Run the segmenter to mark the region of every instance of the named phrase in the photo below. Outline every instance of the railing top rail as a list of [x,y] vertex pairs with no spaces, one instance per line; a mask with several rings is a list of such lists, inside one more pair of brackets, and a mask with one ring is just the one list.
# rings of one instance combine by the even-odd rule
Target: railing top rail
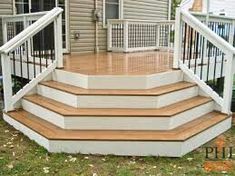
[[180,6],[182,7],[192,2],[192,0],[183,0],[182,2],[181,0]]
[[6,15],[0,16],[0,19],[1,17],[3,21],[10,22],[19,22],[25,20],[23,19],[32,20],[37,20],[48,13],[48,11],[43,11],[45,12],[39,12],[24,14],[10,15]]
[[23,44],[28,39],[32,37],[47,26],[54,21],[55,18],[63,12],[63,9],[58,7],[55,7],[55,8],[48,12],[42,17],[35,22],[13,38],[6,43],[1,47],[0,48],[0,53],[4,53],[7,54],[11,51]]
[[113,23],[118,22],[116,23],[125,22],[134,22],[149,23],[169,23],[167,24],[172,23],[172,24],[176,22],[173,20],[161,20],[157,21],[149,20],[143,20],[129,19],[112,19],[108,20],[109,23]]
[[182,12],[183,16],[182,18],[192,27],[200,33],[205,37],[214,45],[219,48],[225,53],[230,52],[234,54],[235,54],[235,48],[221,37],[219,36],[215,33],[214,32],[195,17],[188,12],[189,11],[183,10],[181,8],[181,14]]
[[[209,14],[209,18],[214,18],[228,20],[234,21],[235,19],[235,17],[227,16],[213,14]],[[196,12],[190,12],[191,14],[195,16],[200,16],[205,17],[208,15],[206,13]]]
[[10,18],[8,19],[15,18],[22,17],[37,16],[44,15],[48,13],[50,11],[44,11],[42,12],[37,12],[22,14],[8,15],[1,15],[1,18],[7,19]]

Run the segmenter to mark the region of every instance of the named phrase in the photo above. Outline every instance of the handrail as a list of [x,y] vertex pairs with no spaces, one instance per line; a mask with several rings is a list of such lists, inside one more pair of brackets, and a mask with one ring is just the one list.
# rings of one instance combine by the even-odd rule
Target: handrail
[[[233,75],[234,73],[233,69],[235,56],[235,49],[232,45],[234,38],[234,22],[228,22],[233,26],[226,30],[227,33],[225,34],[225,29],[222,28],[218,31],[223,33],[228,38],[229,42],[227,41],[218,34],[217,35],[218,30],[218,26],[214,25],[211,29],[197,18],[191,14],[188,10],[181,7],[178,7],[176,15],[176,26],[175,39],[174,64],[174,68],[179,68],[192,80],[208,95],[221,107],[221,111],[224,113],[230,114],[230,110],[232,95]],[[217,93],[208,85],[206,81],[208,81],[212,78],[214,83],[216,78],[225,76],[224,77],[223,98]],[[214,75],[210,78],[210,73]],[[220,72],[216,72],[216,68]],[[215,31],[212,31],[214,27]]]
[[49,12],[34,23],[20,33],[5,44],[1,47],[0,48],[0,53],[2,53],[6,54],[10,52],[21,45],[25,42],[28,40],[26,39],[33,37],[37,32],[41,30],[47,26],[54,21],[54,18],[59,15],[63,12],[63,9],[58,7],[55,7],[53,10],[49,11]]
[[[2,65],[3,83],[4,91],[4,103],[6,112],[14,110],[17,103],[20,99],[34,89],[37,84],[47,77],[51,73],[57,68],[63,68],[62,39],[62,15],[63,9],[56,7],[37,20],[35,23],[24,24],[24,30],[18,34],[8,41],[4,40],[5,44],[0,48],[1,59]],[[53,29],[53,41],[46,45],[42,47],[42,42],[43,36],[47,35],[43,31],[52,24],[54,28],[48,28],[49,30]],[[12,19],[6,17],[3,23],[3,35],[6,40],[8,32],[8,23],[12,23]],[[13,78],[21,78],[22,84],[19,90],[12,90],[13,86]],[[31,22],[35,20],[35,18],[30,18],[31,14],[27,15],[21,15],[21,22],[26,23]],[[43,40],[45,42],[47,40]]]
[[226,53],[230,52],[234,54],[235,54],[235,48],[225,40],[221,37],[219,36],[209,28],[198,20],[197,18],[192,15],[188,12],[184,10],[181,10],[182,15],[183,14],[182,18],[192,27],[194,28],[204,36],[206,36],[211,43],[222,50],[222,51]]

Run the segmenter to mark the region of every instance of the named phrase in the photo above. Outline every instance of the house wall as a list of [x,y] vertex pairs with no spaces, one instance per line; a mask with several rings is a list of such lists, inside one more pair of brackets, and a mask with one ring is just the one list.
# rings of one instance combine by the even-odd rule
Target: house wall
[[[94,52],[95,46],[95,23],[93,20],[92,12],[95,8],[95,1],[93,0],[70,0],[69,8],[70,24],[70,41],[71,53],[81,53]],[[102,22],[100,22],[99,25],[99,46],[100,50],[105,50],[106,48],[106,31],[107,30],[103,29]],[[103,0],[98,0],[98,9],[102,9]],[[76,40],[74,36],[75,32],[80,34],[80,38]]]
[[123,3],[124,11],[124,18],[127,19],[132,19],[151,20],[166,20],[168,17],[168,1],[170,0],[124,0],[124,5]]
[[[95,8],[95,0],[69,0],[68,3],[69,28],[70,50],[71,53],[83,53],[94,52],[95,48],[95,23],[93,20],[92,12]],[[126,19],[156,20],[163,20],[168,18],[168,0],[123,0],[123,17]],[[99,49],[102,51],[106,50],[107,39],[106,38],[106,30],[103,26],[103,22],[99,22]],[[12,0],[0,0],[0,15],[12,14]],[[103,10],[103,0],[98,0],[98,9]],[[80,33],[80,39],[75,39],[75,33]],[[2,30],[0,30],[0,45],[2,42],[2,33],[1,35]]]
[[[12,0],[0,0],[0,16],[3,15],[11,15],[13,13],[13,9]],[[1,25],[2,21],[0,18],[0,47],[2,44],[2,23]]]
[[[69,6],[70,26],[70,49],[71,53],[81,53],[94,52],[95,46],[95,24],[92,16],[92,12],[95,7],[95,0],[70,0]],[[168,18],[168,0],[123,0],[123,17],[126,19],[131,19],[152,20],[163,20]],[[107,45],[106,36],[106,30],[103,26],[103,22],[99,22],[99,49],[102,51],[106,50],[106,43]],[[98,8],[103,11],[103,0],[98,0]],[[75,39],[74,35],[77,31],[80,35],[80,39]]]

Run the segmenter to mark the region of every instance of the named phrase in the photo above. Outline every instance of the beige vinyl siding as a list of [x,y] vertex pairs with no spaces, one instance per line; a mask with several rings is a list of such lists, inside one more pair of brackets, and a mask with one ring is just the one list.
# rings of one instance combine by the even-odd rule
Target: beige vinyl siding
[[[70,24],[70,38],[71,52],[74,53],[81,53],[94,52],[95,46],[95,23],[93,20],[92,12],[95,8],[95,1],[93,0],[70,0],[69,8]],[[106,48],[106,30],[102,28],[102,22],[100,22],[99,29],[99,44],[100,50],[105,50]],[[102,7],[103,2],[102,0],[98,0],[98,9],[102,9],[103,5]],[[73,35],[77,32],[81,33],[80,34],[80,39],[75,39]]]
[[164,20],[168,18],[168,6],[169,0],[124,0],[124,7],[123,5],[124,13],[124,18],[127,19],[131,19],[150,20]]
[[[12,6],[13,8],[12,1],[12,0],[0,0],[0,17],[3,15],[10,15],[13,13]],[[0,45],[2,45],[2,24],[1,26],[2,21],[0,18]]]

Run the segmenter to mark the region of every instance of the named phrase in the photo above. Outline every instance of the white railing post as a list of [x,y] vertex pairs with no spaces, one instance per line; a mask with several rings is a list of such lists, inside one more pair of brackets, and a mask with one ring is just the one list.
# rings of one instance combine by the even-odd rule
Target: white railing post
[[[27,45],[26,48],[27,46],[27,53],[26,53],[28,56],[28,58],[30,61],[32,53],[31,52],[32,48],[31,43],[31,39],[30,39],[26,41]],[[30,24],[29,19],[25,16],[23,17],[24,25],[24,31],[28,26],[29,28]]]
[[226,54],[225,57],[226,57],[225,60],[227,61],[226,64],[225,74],[224,81],[224,85],[223,98],[224,100],[222,108],[222,112],[228,114],[231,112],[232,92],[233,94],[233,66],[235,57],[234,57],[235,55],[231,53],[232,54]]
[[160,29],[161,23],[160,23],[156,25],[156,49],[160,49]]
[[11,68],[11,62],[10,57],[6,54],[1,54],[2,71],[3,81],[4,98],[4,104],[6,113],[7,112],[14,110],[14,109],[11,99],[12,101],[12,96],[13,94],[12,89],[12,85]]
[[175,48],[174,50],[173,67],[174,69],[178,69],[179,67],[179,60],[181,59],[182,53],[182,27],[181,12],[180,8],[177,8],[176,11],[175,28],[175,45],[174,43]]
[[5,19],[3,17],[2,22],[2,31],[3,43],[4,45],[7,41],[7,36],[8,38],[7,33],[7,23]]
[[233,20],[231,26],[231,28],[229,36],[229,42],[233,47],[234,43],[235,29],[235,20]]
[[129,38],[128,39],[129,35],[128,37],[129,33],[128,35],[129,28],[128,30],[129,26],[129,24],[127,20],[125,20],[124,23],[124,52],[128,52],[129,44],[128,42]]
[[107,28],[107,50],[109,51],[113,50],[111,49],[112,47],[112,21],[111,23],[108,19]]
[[63,46],[62,33],[62,16],[61,14],[55,19],[54,24],[54,28],[55,44],[55,57],[57,60],[57,68],[63,68],[63,48],[62,44]]

